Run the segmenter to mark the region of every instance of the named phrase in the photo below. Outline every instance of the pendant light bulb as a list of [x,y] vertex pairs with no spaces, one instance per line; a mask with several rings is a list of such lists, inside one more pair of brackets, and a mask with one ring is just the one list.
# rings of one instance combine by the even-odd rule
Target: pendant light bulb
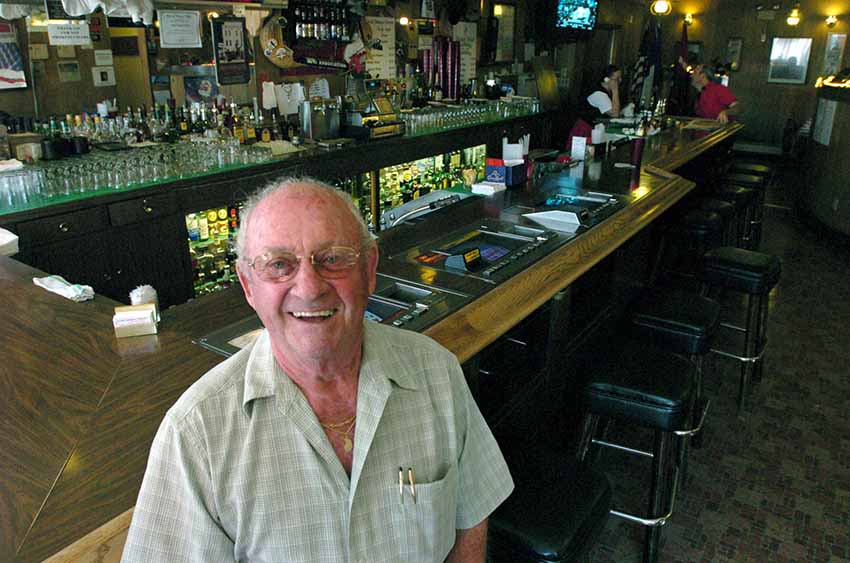
[[665,16],[670,14],[672,10],[672,4],[671,0],[653,0],[650,9],[651,14],[657,16]]
[[790,26],[796,26],[800,23],[801,19],[800,4],[797,2],[789,13],[786,19],[786,23]]

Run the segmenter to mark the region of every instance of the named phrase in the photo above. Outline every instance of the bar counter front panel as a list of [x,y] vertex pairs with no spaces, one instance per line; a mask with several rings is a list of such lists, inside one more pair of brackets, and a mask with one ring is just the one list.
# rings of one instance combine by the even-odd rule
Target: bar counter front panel
[[[153,436],[166,410],[189,385],[223,358],[192,343],[194,339],[252,313],[238,287],[164,310],[159,335],[116,340],[111,327],[112,307],[118,304],[102,296],[79,305],[34,287],[31,278],[42,273],[8,258],[0,258],[0,305],[3,317],[2,374],[7,391],[2,399],[5,423],[0,445],[0,560],[41,561],[111,520],[125,524],[137,495]],[[587,162],[584,173],[585,189],[618,194],[629,201],[621,211],[543,257],[532,266],[483,293],[478,298],[424,331],[467,362],[661,215],[694,188],[694,183],[669,172],[728,142],[741,125],[733,125],[696,136],[682,129],[665,131],[647,142],[643,170],[639,174],[613,165],[628,160],[629,147],[622,147],[602,161]],[[516,188],[488,200],[488,211],[497,217],[503,208],[532,203],[539,197],[526,188]]]

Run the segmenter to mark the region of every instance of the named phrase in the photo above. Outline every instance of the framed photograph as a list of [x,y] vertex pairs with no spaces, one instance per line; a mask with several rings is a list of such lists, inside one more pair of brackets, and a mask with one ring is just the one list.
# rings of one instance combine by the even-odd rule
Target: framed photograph
[[768,83],[801,84],[805,85],[812,43],[812,38],[774,38],[771,49],[769,65]]
[[827,76],[835,74],[840,70],[847,38],[846,34],[829,33],[827,37],[822,76]]
[[247,33],[244,18],[228,17],[220,17],[211,21],[217,84],[221,85],[240,84],[248,83],[250,79],[250,71],[248,61]]
[[741,57],[743,42],[743,38],[739,37],[733,37],[728,39],[727,44],[726,61],[731,71],[735,71],[739,70],[741,62]]

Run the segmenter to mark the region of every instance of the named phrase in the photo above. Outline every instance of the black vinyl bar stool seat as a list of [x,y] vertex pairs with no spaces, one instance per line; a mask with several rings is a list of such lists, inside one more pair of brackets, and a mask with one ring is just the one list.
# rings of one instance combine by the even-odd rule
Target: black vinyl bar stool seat
[[682,354],[688,355],[708,353],[720,322],[720,306],[716,301],[684,290],[673,288],[653,288],[644,292],[632,305],[630,317],[633,331],[639,338],[646,340],[663,349]]
[[756,175],[764,177],[770,177],[774,170],[769,166],[763,164],[741,161],[733,161],[730,166],[728,171],[729,173],[740,174]]
[[744,327],[722,322],[721,326],[743,333],[744,337],[743,348],[740,354],[726,350],[714,349],[711,351],[737,360],[741,363],[738,404],[739,414],[745,410],[748,387],[751,379],[760,379],[763,367],[763,357],[767,342],[768,295],[780,280],[781,272],[781,262],[777,256],[731,247],[722,247],[709,251],[704,255],[699,276],[705,287],[705,293],[718,286],[743,293],[746,297],[746,314]]
[[712,196],[735,205],[736,246],[747,247],[751,245],[753,222],[760,222],[758,209],[760,207],[758,190],[742,186],[729,184],[723,184],[713,190]]
[[709,197],[698,197],[693,202],[694,208],[717,213],[721,218],[723,225],[723,245],[735,244],[736,229],[735,224],[735,214],[736,212],[735,205],[727,201],[721,199]]
[[722,182],[724,183],[738,185],[758,189],[765,187],[765,178],[761,175],[754,174],[736,173],[732,172],[722,175]]
[[[618,510],[611,510],[611,514],[647,526],[643,560],[648,563],[657,561],[661,527],[672,517],[678,485],[678,471],[675,467],[675,450],[673,441],[677,432],[688,423],[695,389],[694,365],[683,356],[652,347],[629,343],[600,367],[597,373],[585,387],[582,396],[586,411],[586,415],[578,455],[583,463],[591,445],[613,448],[628,453],[652,457],[652,474],[647,515],[641,516]],[[594,438],[600,419],[612,419],[640,426],[654,431],[653,449],[650,453]]]
[[730,247],[721,247],[708,252],[703,256],[701,276],[702,280],[712,285],[718,285],[748,294],[760,294],[769,292],[778,282],[781,274],[781,263],[778,257],[772,255]]
[[672,231],[677,234],[683,235],[692,240],[696,241],[709,245],[716,245],[720,243],[724,227],[723,220],[719,213],[702,209],[691,209],[684,214],[672,227]]
[[581,467],[571,457],[538,448],[519,464],[508,460],[516,489],[490,517],[488,524],[488,560],[492,563],[554,563],[582,561],[608,520],[611,504],[611,486],[605,474],[593,468]]

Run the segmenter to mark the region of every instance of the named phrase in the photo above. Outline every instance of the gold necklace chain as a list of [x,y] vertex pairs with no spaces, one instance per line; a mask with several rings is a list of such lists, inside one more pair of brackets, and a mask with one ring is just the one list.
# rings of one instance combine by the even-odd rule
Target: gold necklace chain
[[325,428],[330,429],[339,428],[350,424],[354,420],[356,419],[356,413],[348,418],[342,421],[335,423],[325,423],[319,420],[321,426]]
[[[346,420],[339,423],[331,424],[325,424],[320,421],[320,425],[327,431],[334,433],[343,437],[343,447],[346,454],[350,453],[353,449],[353,442],[350,434],[356,423],[356,413],[355,415]],[[344,424],[348,424],[348,428],[343,431],[338,428]]]

